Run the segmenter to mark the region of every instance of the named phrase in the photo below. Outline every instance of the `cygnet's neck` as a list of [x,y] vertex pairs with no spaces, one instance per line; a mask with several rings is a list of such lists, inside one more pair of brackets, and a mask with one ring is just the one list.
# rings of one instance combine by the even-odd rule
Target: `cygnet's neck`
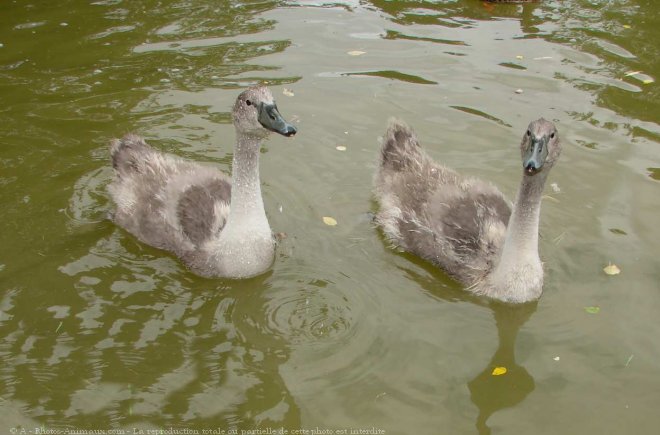
[[209,262],[217,265],[219,275],[234,278],[242,278],[256,275],[266,270],[272,262],[274,249],[274,244],[271,232],[265,212],[261,193],[259,171],[259,147],[261,138],[242,134],[237,130],[237,140],[234,151],[232,173],[232,187],[229,213],[226,224],[221,231],[217,240],[209,245],[211,259]]
[[519,188],[512,213],[507,228],[507,234],[502,255],[503,258],[514,253],[518,255],[530,256],[531,255],[538,256],[538,232],[542,194],[548,172],[544,171],[534,176],[528,176],[524,174]]
[[238,225],[255,227],[260,224],[268,226],[260,187],[259,160],[261,138],[247,135],[237,131],[237,141],[234,151],[232,167],[232,186],[230,210],[226,227],[231,229]]
[[538,252],[538,244],[539,222],[542,194],[548,171],[547,169],[533,176],[523,175],[522,179],[507,227],[506,235],[499,261],[497,265],[491,274],[491,281],[495,291],[501,295],[501,299],[508,300],[512,302],[523,302],[534,299],[540,295],[543,278],[543,271]]

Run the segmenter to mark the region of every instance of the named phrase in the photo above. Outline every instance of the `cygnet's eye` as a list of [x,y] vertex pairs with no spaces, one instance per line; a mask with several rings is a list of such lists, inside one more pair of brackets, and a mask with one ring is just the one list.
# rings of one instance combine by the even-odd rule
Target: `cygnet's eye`
[[251,104],[252,106],[252,102],[250,100],[246,100],[246,105],[250,106]]
[[526,133],[528,137],[531,136],[531,131],[529,130],[528,129]]
[[550,136],[550,137],[552,140],[555,136],[555,132],[553,132]]

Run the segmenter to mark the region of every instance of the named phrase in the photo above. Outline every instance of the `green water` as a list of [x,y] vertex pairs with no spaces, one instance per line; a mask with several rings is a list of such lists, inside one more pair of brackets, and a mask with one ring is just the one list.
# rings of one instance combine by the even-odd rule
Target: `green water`
[[[485,5],[480,1],[169,1],[5,1],[0,4],[0,259],[0,434],[13,428],[61,430],[158,429],[219,430],[268,428],[341,430],[377,428],[391,434],[498,433],[502,434],[613,433],[655,434],[660,430],[660,287],[659,283],[660,103],[660,4],[650,0],[560,0],[524,5]],[[542,208],[540,249],[546,272],[544,294],[538,303],[513,308],[473,298],[428,264],[388,248],[368,217],[376,209],[370,191],[380,137],[391,115],[411,123],[430,155],[451,167],[492,181],[511,199],[519,182],[518,142],[529,121],[542,116],[555,121],[563,142],[563,155],[550,176]],[[110,139],[130,131],[142,134],[157,148],[230,171],[234,134],[228,111],[241,88],[260,82],[270,83],[282,113],[300,129],[295,139],[270,138],[261,161],[264,200],[272,229],[287,235],[268,274],[246,281],[211,280],[194,277],[172,256],[143,244],[105,219],[112,206],[105,188],[112,177],[107,146]],[[611,261],[619,266],[622,274],[608,277],[602,270]],[[323,216],[336,218],[338,226],[324,226]],[[492,376],[494,367],[507,367],[506,375]]]

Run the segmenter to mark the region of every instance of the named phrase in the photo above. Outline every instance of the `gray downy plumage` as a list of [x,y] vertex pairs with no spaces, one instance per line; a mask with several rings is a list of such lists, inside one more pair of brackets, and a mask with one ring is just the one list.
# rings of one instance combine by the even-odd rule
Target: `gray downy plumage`
[[553,123],[541,119],[531,122],[523,137],[520,147],[523,162],[522,180],[513,209],[499,190],[491,184],[472,177],[464,177],[453,170],[434,162],[422,149],[414,132],[406,124],[392,119],[383,140],[378,168],[374,178],[374,191],[379,207],[375,221],[393,245],[426,259],[444,270],[474,293],[509,302],[520,303],[537,299],[541,295],[543,282],[543,268],[538,253],[538,230],[542,190],[548,174],[561,152],[558,133]]
[[202,276],[240,278],[254,276],[267,270],[273,262],[275,243],[265,213],[261,192],[259,173],[260,143],[273,131],[286,136],[293,136],[297,130],[282,119],[268,87],[258,86],[247,89],[239,95],[233,108],[232,115],[237,137],[233,158],[231,179],[217,169],[156,151],[138,136],[131,134],[112,141],[110,151],[115,177],[107,189],[116,205],[112,220],[147,244],[172,252],[194,272]]

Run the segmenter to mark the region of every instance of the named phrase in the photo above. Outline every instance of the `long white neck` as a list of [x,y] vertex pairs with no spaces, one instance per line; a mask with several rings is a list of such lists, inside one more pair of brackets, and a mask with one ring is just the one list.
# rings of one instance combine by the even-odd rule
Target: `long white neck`
[[538,236],[541,202],[543,189],[547,175],[547,170],[536,175],[523,177],[508,224],[506,235],[499,262],[491,274],[491,283],[496,293],[500,294],[503,299],[515,302],[522,302],[534,299],[540,295],[543,279],[543,271],[538,252]]
[[225,225],[221,231],[217,240],[212,241],[209,245],[209,259],[208,264],[214,264],[217,269],[216,275],[235,278],[242,278],[256,275],[266,270],[272,263],[274,252],[274,243],[268,221],[265,213],[263,201],[261,194],[259,170],[259,138],[244,135],[237,131],[237,141],[234,151],[232,173],[232,188],[229,214]]
[[232,186],[230,210],[225,229],[223,232],[235,230],[239,227],[250,227],[254,228],[260,225],[269,226],[265,213],[261,191],[259,170],[260,138],[244,135],[237,132],[237,142],[234,151],[232,169]]
[[522,256],[538,256],[538,233],[541,203],[543,189],[547,175],[546,171],[534,176],[523,176],[520,187],[518,191],[513,210],[507,228],[506,239],[503,248],[502,257],[500,265],[508,258],[516,258]]

